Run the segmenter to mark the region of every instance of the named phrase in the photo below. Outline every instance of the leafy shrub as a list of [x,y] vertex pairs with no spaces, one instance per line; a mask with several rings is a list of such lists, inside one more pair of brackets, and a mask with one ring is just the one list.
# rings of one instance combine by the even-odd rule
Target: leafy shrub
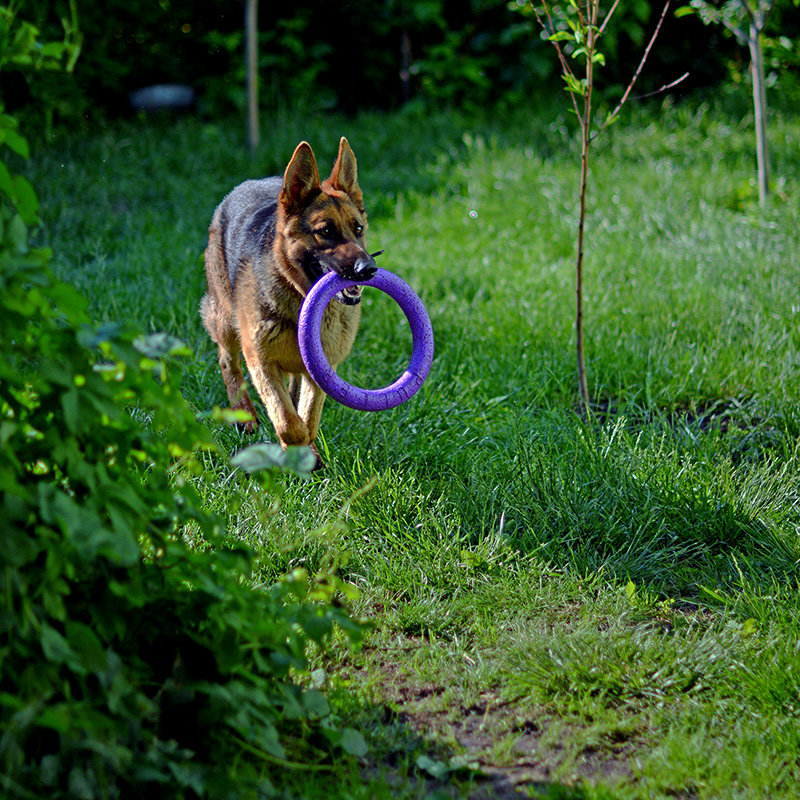
[[[307,669],[306,650],[311,642],[324,644],[336,626],[358,642],[362,629],[333,598],[343,588],[333,576],[312,579],[300,570],[265,588],[254,588],[248,580],[252,556],[241,546],[224,543],[219,519],[206,509],[196,488],[204,476],[203,460],[222,458],[207,428],[198,421],[180,393],[172,357],[183,352],[182,344],[164,335],[144,336],[127,326],[92,327],[87,319],[85,299],[72,287],[56,280],[47,269],[48,251],[27,249],[27,226],[37,222],[36,196],[29,184],[0,161],[0,317],[3,321],[4,356],[0,363],[0,506],[3,523],[0,574],[0,794],[7,798],[181,797],[263,797],[275,783],[285,783],[286,766],[328,759],[335,750],[363,753],[364,742],[356,732],[335,727],[326,699],[316,690],[300,688],[291,673]],[[23,156],[28,147],[10,116],[0,117],[0,140]],[[204,546],[191,548],[187,534]]]
[[[460,3],[438,0],[410,2],[363,0],[343,9],[325,0],[291,4],[260,4],[259,39],[261,102],[272,107],[281,103],[354,112],[368,107],[391,108],[411,98],[424,105],[457,104],[473,110],[501,100],[514,104],[536,92],[547,80],[557,81],[549,49],[532,20],[514,11],[526,6],[529,0],[470,0]],[[85,114],[126,111],[129,91],[153,83],[189,83],[198,88],[204,113],[219,114],[245,108],[242,4],[223,0],[160,0],[133,5],[125,0],[26,0],[26,9],[39,27],[53,35],[60,33],[60,18],[70,19],[69,2],[76,3],[84,40],[81,60],[73,80],[64,83],[45,73],[8,84],[17,102],[51,110],[61,118],[82,119]],[[683,87],[714,84],[724,77],[731,46],[695,19],[676,20],[670,14],[641,83],[642,91],[652,90],[688,71],[691,75]],[[613,21],[605,35],[608,65],[600,79],[611,85],[627,85],[663,4],[636,0],[622,23]]]

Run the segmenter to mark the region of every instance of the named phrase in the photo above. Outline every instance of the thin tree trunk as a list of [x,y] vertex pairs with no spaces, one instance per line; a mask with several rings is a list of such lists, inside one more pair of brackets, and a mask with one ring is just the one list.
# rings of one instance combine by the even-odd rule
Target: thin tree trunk
[[258,7],[258,0],[246,0],[245,19],[246,45],[247,104],[247,134],[248,146],[251,153],[257,148],[260,139],[259,128],[258,85],[258,27],[257,23]]
[[[589,410],[589,399],[588,382],[585,363],[585,345],[583,319],[583,275],[584,233],[586,210],[586,198],[588,178],[588,165],[589,149],[588,124],[583,129],[581,160],[580,199],[579,224],[578,228],[576,274],[576,348],[578,375],[578,385],[582,410],[587,414]],[[587,94],[585,101],[585,110],[588,116],[590,109],[590,101]]]
[[411,40],[408,31],[404,29],[401,34],[401,68],[400,73],[402,100],[404,104],[410,100],[411,94],[410,65],[411,67]]
[[579,221],[577,244],[576,279],[576,346],[579,392],[582,410],[588,416],[590,403],[585,361],[585,344],[583,320],[583,275],[584,235],[586,212],[586,198],[588,181],[589,155],[591,140],[591,125],[593,77],[593,59],[595,43],[595,30],[599,0],[591,0],[590,23],[587,42],[586,84],[584,98],[584,112],[581,129],[582,135]]
[[754,20],[750,25],[749,36],[749,46],[751,58],[751,72],[753,87],[754,110],[759,198],[759,202],[763,205],[766,201],[769,189],[769,176],[770,170],[766,129],[767,116],[766,86],[760,32]]

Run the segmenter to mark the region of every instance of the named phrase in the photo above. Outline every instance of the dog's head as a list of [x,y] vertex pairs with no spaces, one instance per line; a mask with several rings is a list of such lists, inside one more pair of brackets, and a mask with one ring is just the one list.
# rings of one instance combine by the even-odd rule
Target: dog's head
[[[341,137],[337,158],[329,177],[320,183],[316,159],[308,143],[303,142],[298,145],[285,171],[283,184],[278,200],[278,236],[282,239],[279,243],[293,271],[291,281],[305,294],[314,282],[331,270],[347,280],[370,280],[377,268],[374,260],[365,250],[365,237],[367,222],[362,193],[358,185],[356,159],[346,139]],[[337,293],[336,299],[351,306],[361,301],[361,286],[355,286]]]

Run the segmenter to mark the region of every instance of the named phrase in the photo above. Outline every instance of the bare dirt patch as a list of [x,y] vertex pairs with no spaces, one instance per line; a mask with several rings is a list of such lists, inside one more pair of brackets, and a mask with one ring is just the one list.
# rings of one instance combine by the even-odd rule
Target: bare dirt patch
[[[390,708],[396,721],[403,725],[429,747],[433,763],[453,776],[460,788],[453,793],[474,800],[516,800],[556,786],[575,787],[574,797],[580,797],[580,784],[601,782],[612,785],[634,779],[632,767],[633,753],[641,743],[636,741],[642,733],[633,736],[618,732],[599,736],[593,735],[589,723],[557,718],[545,709],[526,706],[523,702],[508,703],[490,691],[470,706],[452,702],[452,687],[433,683],[420,683],[415,676],[383,661],[375,693]],[[442,782],[420,775],[440,787]]]

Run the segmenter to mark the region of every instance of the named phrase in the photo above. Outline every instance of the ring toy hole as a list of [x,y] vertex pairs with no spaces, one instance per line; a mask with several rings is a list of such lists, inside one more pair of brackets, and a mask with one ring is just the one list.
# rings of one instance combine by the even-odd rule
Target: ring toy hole
[[[420,299],[407,283],[391,272],[380,268],[368,282],[347,280],[332,272],[327,273],[313,285],[303,302],[298,321],[298,342],[303,361],[310,376],[325,393],[343,405],[362,411],[378,411],[393,408],[409,400],[419,389],[427,376],[433,360],[433,332],[429,317]],[[328,304],[338,292],[356,284],[377,288],[392,297],[398,304],[408,320],[412,335],[412,355],[408,367],[396,381],[380,389],[365,389],[351,385],[338,376],[329,363],[322,347],[320,332],[323,313]]]

